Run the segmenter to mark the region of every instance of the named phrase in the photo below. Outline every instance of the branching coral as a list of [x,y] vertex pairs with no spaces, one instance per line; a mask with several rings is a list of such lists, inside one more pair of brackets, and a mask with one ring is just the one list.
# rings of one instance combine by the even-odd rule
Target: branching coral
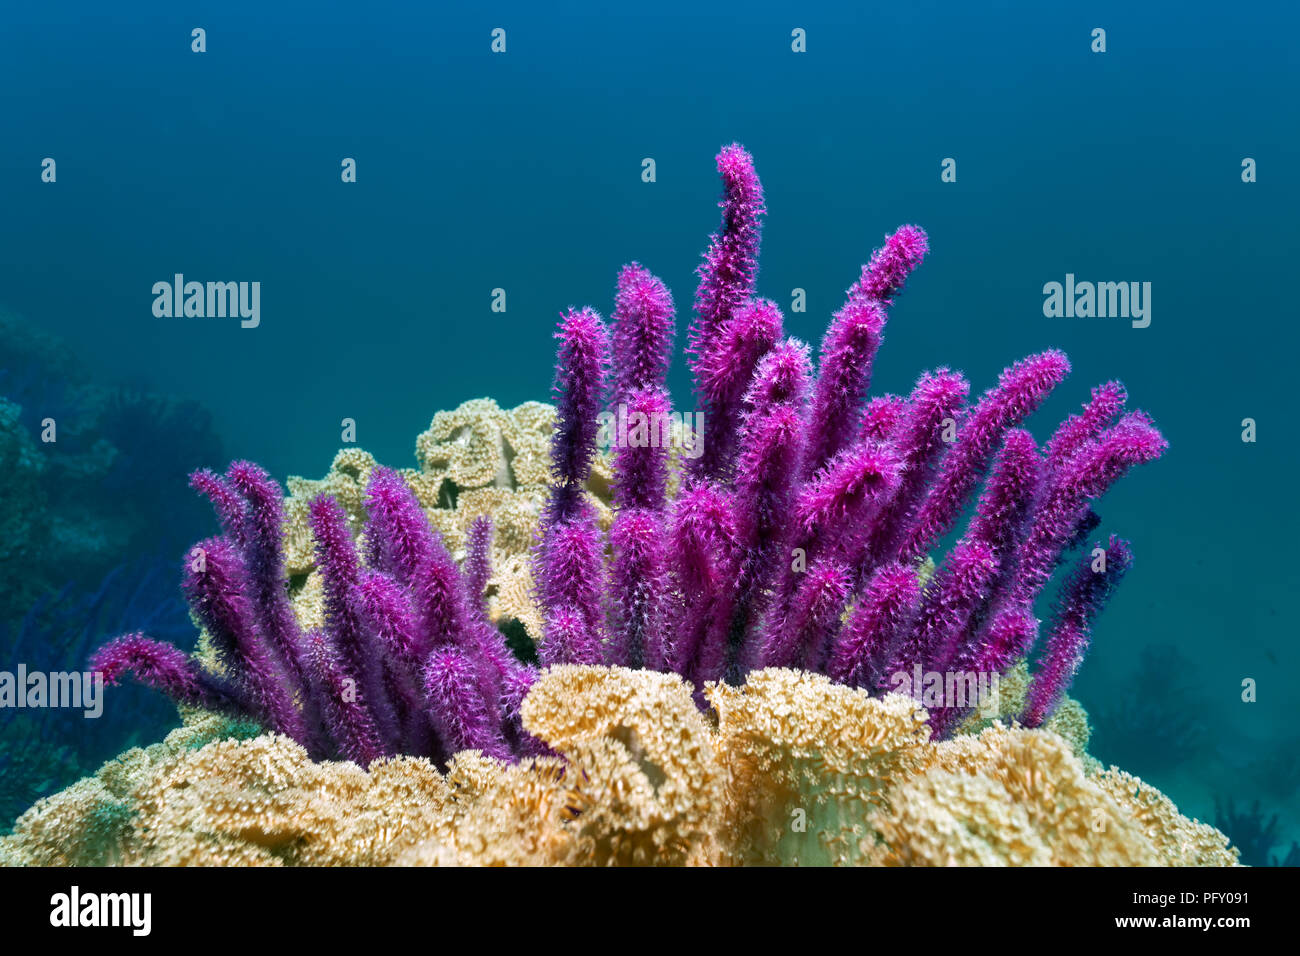
[[[1094,523],[1091,503],[1133,465],[1159,458],[1166,443],[1142,411],[1124,413],[1125,391],[1115,382],[1098,387],[1081,413],[1065,421],[1043,451],[1019,425],[1070,372],[1065,355],[1051,350],[1014,364],[973,406],[962,407],[969,385],[946,368],[922,375],[911,397],[865,400],[871,369],[892,301],[929,249],[924,231],[901,227],[867,263],[826,333],[815,380],[807,366],[805,346],[783,337],[780,310],[755,295],[763,192],[749,154],[733,144],[718,155],[724,186],[722,225],[705,256],[688,345],[697,394],[705,409],[706,426],[692,438],[704,446],[671,499],[664,496],[667,449],[630,428],[616,435],[614,525],[607,547],[573,489],[585,479],[595,447],[597,402],[612,377],[613,395],[654,431],[664,409],[664,361],[671,304],[665,289],[638,265],[621,275],[611,357],[606,326],[592,309],[572,310],[561,321],[556,379],[561,421],[552,443],[553,487],[534,566],[550,628],[541,652],[544,663],[649,663],[682,673],[700,693],[711,680],[740,684],[754,666],[801,666],[854,686],[882,692],[902,673],[1004,673],[1032,652],[1038,629],[1031,609],[1062,557]],[[1072,578],[1026,706],[1025,721],[1037,726],[1050,716],[1077,669],[1095,614],[1130,561],[1128,543],[1112,538],[1108,571],[1087,564]],[[988,474],[966,532],[924,585],[918,575],[928,553],[954,526]],[[966,700],[945,701],[930,713],[935,733],[949,734],[972,710]]]
[[[1053,349],[1015,363],[971,406],[964,377],[945,368],[923,374],[909,397],[866,395],[892,303],[929,249],[924,231],[904,225],[870,258],[826,332],[815,377],[806,345],[784,336],[779,308],[755,295],[763,192],[750,155],[733,144],[717,157],[724,184],[722,225],[702,263],[688,347],[705,426],[673,427],[665,381],[674,309],[664,284],[636,263],[620,273],[612,331],[592,308],[571,309],[561,318],[548,475],[537,444],[511,435],[491,414],[437,420],[419,445],[422,471],[400,475],[360,452],[344,452],[325,487],[298,483],[286,511],[276,483],[249,462],[192,479],[212,502],[223,531],[188,556],[184,588],[209,653],[202,662],[136,634],[105,645],[93,663],[112,682],[128,671],[186,704],[254,719],[276,734],[265,758],[291,778],[310,774],[302,760],[347,759],[380,775],[402,754],[429,757],[449,775],[421,785],[433,803],[484,822],[477,842],[447,824],[409,854],[410,861],[591,862],[1152,862],[1162,858],[1102,795],[1058,736],[999,727],[938,745],[971,718],[976,701],[948,690],[923,711],[910,697],[884,694],[912,675],[1005,674],[1030,657],[1038,634],[1032,607],[1065,554],[1096,526],[1091,504],[1131,467],[1160,457],[1166,443],[1142,411],[1124,412],[1123,388],[1108,383],[1040,449],[1021,425],[1070,371],[1065,355]],[[538,617],[530,623],[546,678],[512,654],[483,600],[491,569],[491,525],[462,522],[450,543],[437,523],[474,491],[512,491],[536,489],[541,513],[530,566]],[[1025,723],[1048,723],[1073,677],[1099,606],[1130,562],[1127,542],[1111,539],[1109,571],[1086,564],[1072,578],[1025,703]],[[230,829],[283,860],[296,819],[313,819],[311,802],[272,803],[256,823],[240,817],[243,797],[229,796]],[[1098,850],[1066,806],[1100,806],[1120,848]],[[617,404],[610,469],[598,452],[604,401]],[[363,772],[337,771],[342,803],[365,803]],[[148,813],[169,815],[178,776],[148,790]],[[974,515],[946,558],[928,557],[973,502]],[[527,834],[510,808],[537,815]],[[210,809],[213,797],[181,814],[190,821]],[[688,443],[687,465],[672,454],[673,442]]]

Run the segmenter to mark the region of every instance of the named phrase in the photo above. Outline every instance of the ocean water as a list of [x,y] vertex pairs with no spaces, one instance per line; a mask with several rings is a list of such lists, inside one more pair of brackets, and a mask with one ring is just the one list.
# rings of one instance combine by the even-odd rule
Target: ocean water
[[[569,305],[610,311],[618,267],[637,259],[673,289],[683,343],[700,255],[717,223],[717,148],[738,141],[753,153],[768,198],[759,291],[784,307],[787,331],[815,344],[870,251],[902,222],[926,228],[933,251],[894,306],[873,376],[873,393],[905,392],[923,369],[958,367],[980,392],[1013,360],[1054,345],[1069,353],[1074,373],[1028,424],[1040,441],[1100,383],[1118,377],[1169,438],[1169,454],[1125,478],[1099,505],[1103,526],[1132,540],[1137,563],[1101,619],[1075,693],[1100,722],[1094,752],[1165,789],[1187,814],[1212,819],[1216,797],[1281,817],[1277,853],[1300,836],[1294,765],[1300,754],[1295,544],[1300,532],[1294,489],[1300,457],[1292,427],[1298,332],[1291,268],[1298,255],[1296,6],[1269,2],[1245,5],[1090,3],[749,4],[714,13],[706,5],[662,2],[620,12],[599,4],[301,4],[137,2],[128,8],[81,2],[6,6],[0,25],[0,309],[67,344],[87,380],[191,400],[207,413],[222,455],[197,442],[187,468],[252,458],[278,477],[325,474],[349,417],[359,445],[394,467],[414,464],[414,439],[436,411],[485,395],[507,406],[549,395],[555,319]],[[152,287],[180,273],[190,280],[260,282],[260,322],[154,316]],[[1081,281],[1150,283],[1150,322],[1044,316],[1044,285],[1071,274]],[[130,551],[179,555],[174,542],[212,533],[200,510],[159,525],[157,542],[132,540]],[[105,755],[125,747],[135,728],[110,711]],[[681,354],[671,373],[676,408],[694,407]],[[137,473],[169,450],[144,436]],[[140,482],[89,502],[107,513]],[[807,311],[790,312],[792,289],[806,289]],[[206,30],[206,53],[190,50],[194,27]],[[343,159],[356,160],[356,183],[340,180]],[[806,53],[791,50],[793,29],[806,30]],[[44,158],[56,160],[56,182],[41,181]],[[506,289],[506,312],[492,311],[493,289]],[[496,27],[506,30],[506,52],[490,50]],[[1244,159],[1255,160],[1258,181],[1242,182]],[[1092,52],[1094,28],[1105,29],[1106,52]],[[956,182],[942,181],[943,160],[955,159]],[[655,182],[642,181],[644,159],[654,159]],[[1147,715],[1126,734],[1124,714]],[[1241,440],[1248,417],[1258,440]]]

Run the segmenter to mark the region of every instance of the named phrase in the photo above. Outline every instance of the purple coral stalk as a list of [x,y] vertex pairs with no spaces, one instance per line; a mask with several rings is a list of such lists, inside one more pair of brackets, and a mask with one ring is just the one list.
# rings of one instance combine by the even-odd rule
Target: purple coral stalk
[[858,436],[859,440],[878,441],[888,441],[909,408],[907,399],[900,396],[890,394],[874,398],[868,401],[862,415],[862,420]]
[[314,629],[306,635],[306,643],[316,677],[316,691],[325,723],[342,756],[364,767],[386,755],[385,748],[371,712],[358,695],[356,679],[346,670],[339,650],[327,632]]
[[835,316],[822,344],[820,370],[813,398],[808,448],[804,464],[804,476],[811,476],[850,441],[857,427],[862,404],[869,384],[872,361],[879,346],[886,318],[884,308],[874,300],[851,297]]
[[735,481],[738,532],[746,554],[745,581],[765,588],[777,566],[785,563],[788,540],[793,527],[792,519],[798,484],[798,475],[803,453],[806,423],[803,413],[805,389],[790,401],[763,401],[752,409],[745,421],[743,447],[737,463]]
[[943,369],[921,375],[912,392],[902,416],[891,433],[892,443],[898,451],[903,464],[899,486],[887,509],[871,531],[868,553],[875,562],[897,555],[901,539],[915,517],[920,503],[933,481],[936,466],[947,446],[945,441],[946,427],[951,424],[955,438],[955,418],[969,391],[969,384],[960,374]]
[[847,564],[832,557],[812,564],[799,582],[784,618],[771,632],[763,653],[763,666],[776,667],[800,666],[813,670],[822,670],[844,604],[851,592],[851,577]]
[[1121,413],[1127,399],[1126,391],[1121,383],[1112,381],[1092,389],[1091,398],[1080,414],[1072,416],[1062,423],[1047,445],[1048,464],[1051,471],[1058,472],[1074,454],[1090,441],[1098,437]]
[[482,616],[486,618],[487,610],[485,595],[491,574],[491,548],[493,532],[493,526],[490,516],[480,515],[471,523],[466,535],[466,556],[463,568],[465,580],[466,597],[471,607]]
[[884,687],[884,668],[895,650],[895,643],[907,627],[920,599],[920,585],[915,569],[898,563],[882,565],[875,573],[835,642],[825,672],[833,680],[850,686],[874,690]]
[[688,334],[688,351],[697,394],[708,416],[706,433],[710,436],[695,464],[699,475],[714,475],[726,462],[726,451],[738,422],[739,410],[730,400],[715,404],[709,397],[728,393],[711,377],[724,367],[716,358],[715,351],[720,345],[718,337],[726,324],[754,292],[761,232],[759,219],[765,212],[763,192],[751,155],[736,143],[723,149],[717,156],[717,169],[723,180],[722,223],[719,232],[715,233],[698,272],[701,280],[695,299],[696,316]]
[[928,238],[923,229],[914,225],[903,225],[888,237],[884,246],[874,252],[868,264],[864,266],[860,278],[850,292],[852,296],[881,301],[888,304],[929,251]]
[[712,485],[696,485],[681,492],[671,513],[667,541],[670,568],[681,603],[672,618],[668,656],[673,669],[694,682],[698,689],[707,681],[721,679],[725,666],[730,629],[734,616],[741,557],[731,497]]
[[664,283],[638,264],[633,263],[624,267],[618,278],[615,309],[612,315],[612,352],[615,401],[628,401],[633,391],[663,388],[671,358],[671,347],[674,329],[674,306],[671,296]]
[[618,512],[611,530],[611,543],[614,555],[613,580],[615,607],[615,645],[610,662],[633,668],[663,669],[665,648],[663,643],[664,613],[670,590],[663,547],[663,516],[658,512],[642,508],[630,508]]
[[550,445],[555,482],[535,554],[534,571],[539,600],[548,618],[538,652],[544,664],[574,663],[595,664],[605,660],[607,638],[601,598],[604,585],[603,545],[591,506],[583,498],[582,482],[588,477],[595,452],[599,403],[602,393],[608,346],[606,329],[593,309],[569,310],[555,336],[560,340],[556,369],[557,425]]
[[284,566],[283,539],[284,514],[282,489],[265,471],[251,462],[237,461],[228,466],[227,481],[246,501],[246,522],[243,534],[243,553],[251,587],[251,599],[257,628],[285,672],[290,697],[301,702],[305,729],[315,747],[319,746],[320,716],[311,695],[307,691],[309,668],[302,634],[288,599],[288,584]]
[[870,528],[872,515],[893,496],[897,488],[902,467],[893,447],[887,444],[867,441],[845,450],[829,463],[813,482],[806,484],[799,497],[796,509],[796,520],[809,554],[839,548],[849,554]]
[[1000,375],[998,385],[986,393],[961,424],[956,443],[944,462],[938,477],[904,540],[900,556],[909,559],[920,558],[951,527],[963,509],[1006,431],[1024,420],[1068,374],[1070,365],[1064,354],[1055,349],[1022,360]]
[[998,612],[987,629],[984,642],[973,658],[973,669],[979,672],[992,672],[1003,673],[1025,657],[1036,641],[1038,632],[1038,623],[1029,604],[1013,603]]
[[671,443],[671,411],[667,395],[661,389],[637,389],[632,392],[615,417],[616,448],[613,463],[615,476],[614,499],[617,508],[640,508],[657,510],[663,507],[668,477],[668,456]]
[[364,499],[368,517],[365,533],[367,557],[374,568],[390,575],[403,587],[410,586],[419,568],[432,560],[435,543],[433,533],[416,498],[398,473],[386,468],[375,468],[371,473]]
[[306,734],[301,715],[296,708],[291,692],[292,686],[281,663],[257,632],[250,593],[253,589],[243,560],[229,540],[217,537],[199,543],[201,553],[187,561],[183,588],[196,615],[203,625],[219,658],[234,682],[245,694],[255,716],[274,730],[301,740]]
[[822,345],[820,373],[813,402],[811,428],[804,474],[811,475],[850,442],[858,425],[862,403],[869,385],[872,364],[880,342],[886,319],[885,307],[928,252],[928,241],[924,231],[914,226],[903,226],[887,239],[885,246],[875,252],[856,283],[848,291],[846,304],[835,315]]
[[1041,480],[1042,464],[1035,440],[1026,430],[1014,429],[1009,432],[995,461],[987,484],[977,503],[975,514],[966,537],[984,542],[999,556],[1009,559],[1015,552],[1021,540]]
[[794,527],[792,519],[806,427],[805,413],[810,373],[807,346],[792,340],[778,344],[760,363],[745,399],[748,410],[743,425],[741,447],[734,478],[737,540],[742,557],[736,610],[729,641],[725,680],[737,685],[757,662],[761,649],[761,621],[769,603],[772,587],[787,566]]
[[736,447],[738,427],[743,416],[742,400],[761,358],[780,340],[782,333],[782,316],[775,303],[761,299],[740,306],[715,334],[711,350],[696,366],[705,394],[708,420],[701,438],[704,442],[703,454],[695,460],[700,466],[700,474],[721,478],[729,477]]
[[92,656],[88,665],[91,672],[101,674],[106,685],[117,685],[124,674],[132,673],[141,684],[162,692],[179,702],[189,705],[227,709],[236,703],[229,695],[218,691],[210,678],[197,668],[191,658],[173,645],[149,639],[138,631],[116,638],[99,648]]
[[536,554],[535,569],[538,598],[547,617],[538,651],[543,665],[567,663],[582,664],[604,663],[607,638],[601,599],[604,587],[603,544],[592,507],[581,500],[570,517],[547,524]]
[[893,670],[906,670],[919,663],[927,670],[941,671],[953,664],[961,649],[973,614],[987,601],[999,567],[998,559],[990,547],[981,541],[966,539],[956,545],[927,588],[912,632],[904,642],[901,655],[895,662]]
[[327,495],[319,495],[309,503],[309,523],[315,542],[317,560],[321,570],[325,597],[325,614],[331,638],[323,660],[346,681],[351,681],[361,709],[368,713],[379,735],[379,742],[385,753],[397,753],[400,745],[400,732],[395,711],[383,688],[381,661],[361,618],[359,588],[361,567],[343,509],[335,499]]
[[207,469],[201,469],[188,476],[190,486],[208,498],[217,514],[223,535],[239,546],[243,546],[246,520],[246,504],[238,491],[224,478]]
[[577,504],[581,485],[588,477],[595,452],[599,410],[608,358],[608,331],[597,313],[588,307],[581,310],[570,309],[561,321],[555,336],[560,342],[557,357],[554,391],[557,416],[556,429],[551,445],[552,471],[557,484],[552,499],[553,517],[558,520],[569,517]]
[[478,682],[478,665],[463,651],[452,646],[435,651],[430,657],[424,671],[425,688],[431,710],[432,719],[449,751],[478,750],[489,756],[506,759],[507,753],[499,724],[493,719]]
[[1079,450],[1055,478],[1035,516],[1030,531],[1021,549],[1016,579],[1016,597],[1023,602],[1032,601],[1049,579],[1064,546],[1070,539],[1087,509],[1087,501],[1100,496],[1132,466],[1158,459],[1168,447],[1167,442],[1144,413],[1133,412]]
[[610,538],[613,553],[612,596],[615,614],[615,633],[609,656],[610,662],[632,667],[663,667],[664,642],[661,631],[668,588],[662,541],[664,530],[663,508],[668,477],[669,407],[667,395],[659,388],[637,389],[632,392],[626,407],[629,428],[624,428],[620,409],[618,449],[614,457],[616,511]]
[[1128,542],[1112,535],[1104,551],[1104,569],[1096,568],[1093,553],[1085,554],[1064,588],[1045,650],[1031,681],[1021,722],[1027,727],[1038,727],[1052,714],[1072,682],[1087,649],[1094,620],[1132,564],[1132,552]]

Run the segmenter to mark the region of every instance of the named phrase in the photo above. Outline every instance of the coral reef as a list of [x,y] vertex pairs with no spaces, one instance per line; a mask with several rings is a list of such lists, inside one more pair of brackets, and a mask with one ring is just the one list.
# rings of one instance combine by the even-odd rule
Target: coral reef
[[[117,861],[141,863],[1040,864],[1204,864],[1236,861],[1215,829],[1181,817],[1159,793],[1084,759],[1087,719],[1066,696],[1104,600],[1131,564],[1130,544],[1115,537],[1086,549],[1063,590],[1042,652],[1033,609],[1058,567],[1100,522],[1091,505],[1132,466],[1159,458],[1166,442],[1118,383],[1102,384],[1042,449],[1021,425],[1070,371],[1066,356],[1053,349],[1015,363],[972,405],[967,380],[948,368],[923,373],[909,397],[866,395],[892,302],[929,249],[924,231],[903,225],[871,256],[827,330],[814,376],[807,345],[784,336],[779,308],[755,295],[763,195],[750,155],[734,144],[720,152],[722,224],[703,261],[687,348],[702,413],[674,424],[666,384],[674,306],[665,285],[636,263],[619,274],[612,331],[592,308],[570,309],[559,321],[553,410],[533,403],[507,413],[485,399],[439,415],[417,443],[418,470],[390,471],[359,450],[342,451],[324,481],[290,480],[289,497],[255,464],[193,473],[190,484],[211,501],[222,531],[188,552],[183,589],[203,638],[198,656],[134,632],[104,645],[91,663],[112,684],[128,673],[187,707],[262,726],[269,734],[190,749],[174,741],[124,758],[132,773],[104,772],[23,815],[2,851],[15,861],[44,861],[53,833],[95,827],[92,844]],[[1019,687],[977,714],[979,677],[1019,676]],[[973,504],[973,515],[947,555],[930,557]],[[506,636],[513,625],[531,637],[540,670]]]
[[979,735],[930,743],[923,710],[901,694],[876,698],[808,672],[771,669],[754,672],[742,688],[713,683],[705,690],[716,711],[716,726],[695,706],[691,686],[673,673],[569,664],[541,675],[522,708],[524,726],[554,753],[509,765],[472,750],[456,755],[444,773],[424,758],[398,757],[373,762],[367,772],[350,762],[313,762],[303,748],[284,736],[245,737],[247,731],[195,713],[162,743],[128,752],[79,784],[32,807],[0,843],[0,862],[16,865],[387,865],[734,865],[755,863],[929,865],[972,863],[1233,865],[1235,856],[1217,830],[1180,816],[1165,797],[1131,777],[1111,771],[1087,777],[1065,743],[1050,731],[991,727]]

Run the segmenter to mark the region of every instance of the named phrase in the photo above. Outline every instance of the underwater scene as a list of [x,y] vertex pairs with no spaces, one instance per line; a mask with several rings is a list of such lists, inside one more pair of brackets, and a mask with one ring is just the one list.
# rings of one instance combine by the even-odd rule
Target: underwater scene
[[5,7],[0,23],[0,856],[6,867],[205,866],[861,866],[1289,867],[1300,865],[1299,573],[1277,550],[1300,537],[1300,449],[1290,428],[1299,315],[1289,292],[1299,244],[1296,6],[1120,3],[688,4],[133,3],[74,2]]

